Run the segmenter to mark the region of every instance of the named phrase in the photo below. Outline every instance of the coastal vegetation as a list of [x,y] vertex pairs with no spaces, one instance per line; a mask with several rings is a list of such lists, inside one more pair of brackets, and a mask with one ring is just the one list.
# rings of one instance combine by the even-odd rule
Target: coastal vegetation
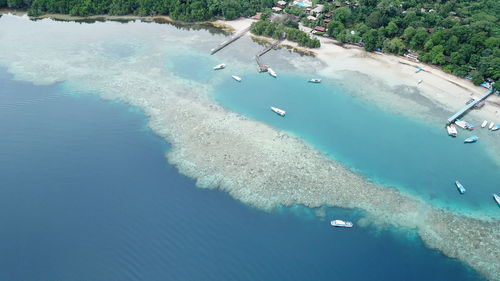
[[356,2],[342,1],[334,2],[323,0],[318,2],[324,5],[322,12],[317,13],[295,6],[288,6],[284,9],[285,13],[298,17],[303,25],[313,28],[320,26],[327,29],[327,35],[332,37],[344,43],[351,43],[361,45],[368,51],[381,51],[398,54],[410,53],[421,61],[440,66],[445,71],[470,79],[476,84],[481,84],[486,78],[497,82],[500,77],[500,32],[499,21],[500,7],[496,0],[479,0],[475,1],[461,0],[446,0],[442,1],[428,0],[419,1],[413,0],[406,1],[394,0],[360,0]]
[[280,23],[261,20],[252,24],[251,32],[257,35],[263,35],[272,37],[277,40],[284,31],[287,35],[287,39],[291,41],[296,42],[301,46],[312,48],[317,48],[321,46],[320,41],[316,38],[312,37],[307,33],[303,31],[294,28],[288,27]]
[[143,16],[152,15],[167,15],[175,19],[189,22],[210,20],[219,17],[223,17],[229,20],[244,16],[252,16],[257,12],[267,7],[273,7],[274,0],[192,0],[188,1],[182,0],[0,0],[0,7],[28,9],[29,14],[35,16],[41,15],[47,13],[54,13],[69,14],[75,16],[87,16],[108,14],[111,15],[121,15],[134,14]]
[[[280,32],[286,31],[289,40],[297,42],[302,46],[319,47],[320,42],[297,28],[299,23],[317,30],[317,35],[333,37],[341,42],[361,45],[368,51],[380,51],[398,54],[409,54],[420,61],[440,66],[444,71],[470,79],[477,85],[485,81],[492,82],[500,80],[500,31],[499,22],[500,6],[496,0],[479,0],[475,1],[463,0],[367,0],[345,1],[318,0],[312,2],[325,6],[321,11],[294,6],[291,1],[280,8],[278,12],[287,16],[286,20],[276,23],[261,21],[253,26],[252,32],[256,34],[277,37]],[[117,15],[135,14],[143,16],[150,15],[168,15],[174,19],[191,22],[223,18],[230,20],[241,16],[248,17],[262,11],[262,19],[267,20],[272,13],[270,8],[278,3],[274,0],[90,0],[0,0],[0,7],[27,9],[29,14],[36,16],[48,13],[59,13],[77,16],[87,16],[104,14]]]

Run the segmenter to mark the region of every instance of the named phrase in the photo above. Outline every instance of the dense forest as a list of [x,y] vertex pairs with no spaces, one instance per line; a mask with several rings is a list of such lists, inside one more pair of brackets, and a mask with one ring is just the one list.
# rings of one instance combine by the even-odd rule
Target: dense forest
[[[411,52],[419,55],[419,60],[441,66],[443,70],[472,80],[476,85],[489,78],[497,82],[500,78],[500,29],[499,24],[500,6],[498,0],[355,0],[349,1],[313,0],[313,3],[326,5],[324,11],[315,15],[317,20],[309,20],[305,8],[287,5],[283,12],[297,16],[302,24],[311,27],[322,26],[328,29],[326,35],[333,37],[342,42],[359,44],[369,51],[378,50],[400,54]],[[175,19],[186,21],[201,21],[221,17],[232,19],[242,16],[251,16],[262,10],[264,20],[271,13],[270,8],[275,5],[276,0],[0,0],[0,7],[27,9],[30,15],[39,15],[45,13],[60,13],[81,16],[101,14],[122,15],[126,14],[149,15],[168,15]],[[269,23],[261,22],[253,28],[254,33],[275,36],[285,29],[289,38],[305,46],[314,47],[320,44],[296,29],[296,24],[289,21],[282,23]]]
[[283,31],[286,33],[286,38],[291,41],[297,42],[301,46],[312,48],[317,48],[321,46],[320,42],[317,38],[312,37],[307,33],[300,30],[294,28],[288,27],[280,23],[262,20],[252,24],[251,32],[257,35],[261,35],[273,37],[274,39],[278,39]]
[[80,16],[100,15],[104,14],[117,15],[137,14],[138,15],[168,15],[175,19],[185,21],[203,21],[219,17],[223,17],[230,20],[243,16],[251,16],[260,10],[274,6],[274,0],[0,0],[0,7],[27,9],[30,15],[40,15],[46,13],[59,13]]
[[[316,21],[308,21],[303,9],[296,7],[289,7],[284,10],[302,19],[302,23],[310,27],[323,26],[328,28],[327,34],[342,42],[357,43],[363,45],[367,51],[380,50],[387,52],[401,54],[411,51],[419,54],[419,60],[441,66],[443,70],[464,77],[472,79],[475,84],[481,84],[487,77],[497,82],[500,77],[500,28],[499,23],[500,5],[498,0],[408,0],[404,1],[394,0],[361,0],[357,2],[340,2],[318,1],[325,5],[324,12],[318,16]],[[331,15],[329,19],[324,15]]]

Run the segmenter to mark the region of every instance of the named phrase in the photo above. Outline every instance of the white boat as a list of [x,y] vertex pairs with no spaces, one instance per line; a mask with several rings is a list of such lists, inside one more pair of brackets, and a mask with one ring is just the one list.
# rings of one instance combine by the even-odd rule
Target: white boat
[[272,76],[276,78],[277,76],[276,72],[272,69],[270,68],[268,68],[268,73]]
[[226,65],[223,63],[218,65],[217,65],[214,67],[212,68],[215,70],[219,70],[225,68]]
[[345,227],[349,228],[353,227],[353,223],[349,221],[337,220],[332,220],[330,224],[335,227]]
[[242,78],[238,76],[234,75],[233,74],[232,78],[237,81],[240,82],[242,81]]
[[273,111],[279,115],[284,117],[286,113],[287,112],[283,110],[276,107],[270,107],[272,111]]
[[308,82],[315,83],[321,83],[321,79],[319,78],[312,78],[308,80]]
[[487,119],[486,121],[485,119],[481,125],[482,128],[486,127],[486,126],[488,123]]
[[500,196],[496,195],[498,194],[493,194],[494,199],[497,203],[500,207]]
[[447,131],[450,136],[456,137],[457,135],[457,130],[454,124],[451,124],[447,126]]
[[490,129],[488,130],[491,130],[495,124],[492,122],[490,122],[490,124],[488,128]]

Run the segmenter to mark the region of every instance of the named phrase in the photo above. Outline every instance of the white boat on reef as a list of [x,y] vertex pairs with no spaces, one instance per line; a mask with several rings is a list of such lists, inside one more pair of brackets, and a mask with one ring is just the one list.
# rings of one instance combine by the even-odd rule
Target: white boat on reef
[[329,223],[333,226],[336,227],[344,227],[349,228],[353,227],[353,223],[349,221],[337,220],[333,220]]
[[214,68],[213,66],[213,69],[216,70],[224,69],[226,65],[223,63],[218,65],[217,64]]
[[495,124],[492,122],[490,122],[490,124],[488,128],[490,131],[492,129]]
[[486,121],[485,119],[481,125],[482,128],[486,127],[488,123],[487,119]]
[[234,75],[232,75],[232,78],[237,81],[240,82],[242,81],[242,78],[238,76]]
[[308,80],[308,82],[315,83],[321,83],[321,79],[319,78],[312,78]]
[[458,133],[456,128],[454,124],[451,124],[447,126],[447,131],[450,136],[455,137],[456,137]]
[[496,194],[493,194],[493,197],[495,201],[496,201],[499,206],[500,206],[500,196]]
[[268,72],[271,76],[276,78],[277,76],[276,72],[272,69],[270,68],[268,68]]
[[286,111],[276,107],[270,107],[272,111],[281,116],[284,117],[286,113]]

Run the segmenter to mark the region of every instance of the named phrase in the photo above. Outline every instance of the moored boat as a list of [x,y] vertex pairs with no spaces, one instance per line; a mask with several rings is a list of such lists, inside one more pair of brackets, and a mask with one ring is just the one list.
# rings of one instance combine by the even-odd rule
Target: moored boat
[[457,188],[460,193],[460,194],[464,194],[466,190],[461,183],[457,180],[456,182],[455,180],[455,184]]
[[455,124],[463,129],[469,130],[473,130],[474,128],[474,126],[470,123],[463,120],[457,119],[455,122]]
[[242,78],[238,76],[234,75],[232,75],[232,78],[237,81],[240,82],[242,81]]
[[451,124],[447,126],[447,131],[450,136],[456,137],[457,135],[457,130],[454,124]]
[[478,141],[479,137],[475,136],[471,136],[471,137],[465,139],[464,142],[465,143],[473,143]]
[[492,129],[495,124],[492,122],[490,122],[490,124],[488,128],[490,131]]
[[486,127],[486,126],[488,123],[487,119],[486,121],[485,119],[481,125],[482,128]]
[[500,196],[496,194],[493,194],[493,197],[495,201],[496,201],[499,206],[500,206]]
[[332,220],[330,224],[335,227],[344,227],[349,228],[353,227],[353,223],[349,221],[337,220]]
[[286,113],[287,112],[279,108],[275,107],[270,107],[272,111],[278,114],[279,115],[284,117]]
[[277,76],[276,72],[271,68],[268,68],[268,73],[272,76],[276,78]]
[[226,65],[223,63],[218,65],[217,65],[214,67],[212,68],[215,70],[219,70],[225,68]]
[[308,82],[315,83],[321,83],[321,79],[319,78],[312,78],[308,80]]

